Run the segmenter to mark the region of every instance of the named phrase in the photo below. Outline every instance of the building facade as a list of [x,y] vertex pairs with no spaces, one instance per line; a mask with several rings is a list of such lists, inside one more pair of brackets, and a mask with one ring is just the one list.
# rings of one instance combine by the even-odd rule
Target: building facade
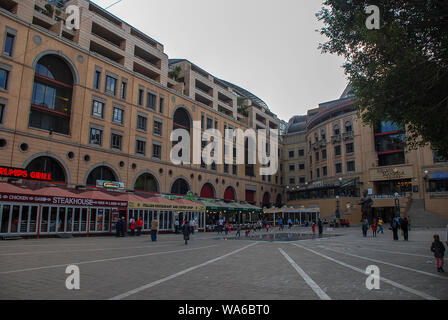
[[[202,129],[215,128],[222,132],[227,128],[250,129],[249,121],[240,122],[237,111],[237,97],[230,86],[210,77],[214,90],[211,104],[189,92],[191,83],[178,81],[169,76],[170,69],[163,45],[92,3],[84,0],[70,0],[65,5],[75,4],[81,8],[81,29],[69,31],[64,24],[65,15],[63,7],[55,6],[46,1],[24,0],[20,1],[0,0],[0,7],[3,53],[0,58],[3,85],[0,90],[1,114],[0,135],[1,165],[16,168],[28,168],[52,173],[53,182],[74,186],[95,186],[97,180],[123,182],[126,190],[171,194],[185,194],[190,191],[204,197],[248,202],[261,206],[268,206],[284,196],[280,181],[259,176],[258,164],[248,171],[245,165],[190,165],[176,166],[170,160],[171,145],[170,135],[173,130],[181,128],[192,132],[193,121],[201,121]],[[203,85],[193,90],[204,95]],[[195,74],[196,80],[202,76]],[[211,84],[203,79],[205,85]]]
[[[385,122],[373,128],[362,124],[354,108],[355,100],[348,88],[340,99],[322,104],[304,116],[293,117],[287,124],[279,119],[260,98],[243,88],[214,76],[186,59],[169,59],[162,44],[89,1],[0,0],[0,38],[2,49],[0,59],[0,166],[51,173],[53,183],[71,186],[96,186],[98,181],[121,182],[128,191],[184,195],[190,192],[200,197],[251,203],[263,207],[275,206],[320,207],[321,217],[334,217],[338,211],[340,216],[357,223],[360,218],[359,197],[366,190],[375,198],[374,214],[388,218],[397,204],[394,195],[398,192],[401,210],[406,213],[413,201],[423,202],[427,210],[447,217],[448,163],[434,155],[429,147],[407,152],[404,144],[405,130]],[[271,150],[269,139],[266,148],[270,153],[278,152],[280,160],[278,173],[267,177],[259,174],[260,165],[230,165],[220,164],[174,165],[170,159],[172,143],[169,136],[174,129],[193,130],[193,121],[201,122],[201,130],[218,129],[223,132],[227,129],[279,129],[281,133],[278,150]],[[81,23],[78,31],[66,28],[64,7],[72,4],[80,7]]]

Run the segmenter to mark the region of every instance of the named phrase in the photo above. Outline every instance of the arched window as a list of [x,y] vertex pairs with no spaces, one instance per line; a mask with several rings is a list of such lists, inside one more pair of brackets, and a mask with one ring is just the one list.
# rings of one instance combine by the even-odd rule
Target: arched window
[[322,140],[326,140],[326,130],[325,129],[321,129],[321,138]]
[[135,191],[139,191],[150,192],[156,193],[159,192],[159,188],[158,183],[155,177],[148,173],[147,173],[140,175],[136,182],[134,188]]
[[29,126],[32,127],[52,131],[63,134],[70,134],[70,120],[72,103],[73,83],[73,74],[67,63],[57,56],[52,54],[42,57],[36,65],[30,113]]
[[269,193],[267,192],[266,192],[263,197],[263,202],[262,200],[263,207],[268,207],[268,209],[271,205],[271,198]]
[[276,205],[277,207],[281,207],[283,203],[282,199],[282,195],[280,194],[278,194],[276,200]]
[[236,199],[235,192],[233,188],[232,187],[228,187],[225,191],[224,195],[224,199],[228,201],[235,201]]
[[98,180],[109,181],[117,181],[118,179],[113,171],[113,170],[108,167],[104,166],[100,166],[96,168],[89,174],[87,181],[87,185],[94,186],[96,186]]
[[180,178],[173,183],[171,190],[171,194],[181,195],[185,195],[190,191],[189,188],[189,184],[184,179]]
[[215,199],[216,198],[215,193],[214,187],[211,184],[207,183],[202,187],[200,195],[200,197],[205,198],[211,199]]
[[58,161],[50,157],[43,156],[35,159],[28,165],[26,169],[30,171],[35,171],[40,172],[47,173],[51,174],[52,181],[66,183],[66,174],[64,169]]
[[340,135],[340,129],[339,124],[334,124],[333,129],[335,137],[336,136]]
[[189,113],[186,109],[181,107],[176,110],[174,114],[173,121],[173,130],[180,129],[184,129],[190,132],[191,128],[191,117]]
[[350,121],[346,121],[345,124],[345,132],[351,132],[353,131],[352,122]]

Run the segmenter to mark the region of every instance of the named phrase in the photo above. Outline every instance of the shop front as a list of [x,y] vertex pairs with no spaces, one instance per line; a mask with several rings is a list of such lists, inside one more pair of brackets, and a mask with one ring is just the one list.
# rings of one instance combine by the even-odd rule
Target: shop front
[[113,231],[114,227],[113,219],[118,217],[120,211],[125,212],[128,202],[117,201],[111,196],[98,191],[92,194],[56,187],[46,187],[42,188],[22,187],[5,183],[0,183],[0,195],[1,199],[0,216],[0,236],[4,237],[11,236],[41,236],[64,234],[83,235],[109,233]]
[[274,226],[279,224],[279,220],[281,219],[283,220],[283,224],[287,224],[288,220],[291,220],[292,224],[301,226],[306,224],[310,224],[314,221],[317,221],[320,217],[320,208],[293,208],[285,207],[283,208],[272,208],[264,210],[264,214],[268,223]]
[[135,198],[128,202],[128,217],[136,220],[140,218],[143,220],[143,231],[151,231],[151,220],[158,220],[159,224],[159,231],[166,232],[175,232],[175,220],[178,220],[180,225],[184,221],[188,221],[195,220],[195,224],[198,231],[204,231],[205,221],[205,207],[194,202],[184,199],[179,199],[171,200],[164,197],[153,197],[147,198],[142,197],[138,198]]

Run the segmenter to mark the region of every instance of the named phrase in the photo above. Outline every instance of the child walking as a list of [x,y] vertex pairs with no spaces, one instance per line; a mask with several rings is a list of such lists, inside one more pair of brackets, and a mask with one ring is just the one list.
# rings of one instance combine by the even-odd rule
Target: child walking
[[439,235],[434,235],[434,242],[432,243],[431,250],[434,254],[436,259],[437,271],[440,272],[444,272],[443,266],[444,264],[444,256],[445,248],[443,244],[440,240],[440,239]]

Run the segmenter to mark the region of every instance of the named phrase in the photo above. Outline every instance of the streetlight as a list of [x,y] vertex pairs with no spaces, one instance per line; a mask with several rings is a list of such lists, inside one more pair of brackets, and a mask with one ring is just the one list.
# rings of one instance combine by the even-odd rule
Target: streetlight
[[336,196],[337,202],[336,217],[338,219],[342,218],[340,216],[340,196],[338,195]]
[[397,191],[394,195],[395,209],[395,217],[400,217],[401,212],[400,205],[399,195]]

